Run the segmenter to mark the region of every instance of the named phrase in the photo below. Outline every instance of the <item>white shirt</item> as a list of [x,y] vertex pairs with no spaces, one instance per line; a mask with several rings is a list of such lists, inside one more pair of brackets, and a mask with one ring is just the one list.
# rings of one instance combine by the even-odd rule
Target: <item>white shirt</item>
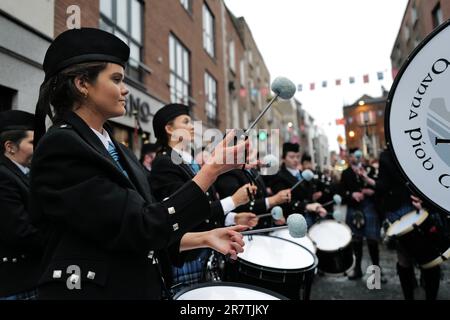
[[300,173],[298,169],[294,169],[288,168],[286,165],[286,168],[293,176],[297,178],[297,175]]
[[21,171],[24,175],[27,175],[29,173],[30,169],[24,166],[23,166],[17,162],[9,158],[9,160],[11,160]]
[[104,146],[105,146],[106,150],[108,150],[109,144],[110,143],[114,144],[113,143],[107,131],[102,128],[102,131],[104,132],[101,133],[96,130],[92,128],[91,129],[97,136],[101,141]]

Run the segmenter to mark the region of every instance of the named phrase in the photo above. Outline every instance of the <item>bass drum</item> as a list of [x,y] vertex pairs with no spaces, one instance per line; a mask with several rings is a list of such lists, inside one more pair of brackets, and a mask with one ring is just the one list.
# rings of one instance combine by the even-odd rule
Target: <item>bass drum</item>
[[227,264],[227,269],[228,281],[244,283],[263,287],[272,291],[277,292],[291,299],[299,299],[308,300],[310,295],[311,288],[315,270],[317,266],[317,259],[315,255],[301,245],[281,238],[261,235],[253,235],[251,236],[244,236],[245,248],[244,252],[239,254],[237,261]]
[[338,222],[334,220],[321,220],[309,228],[308,234],[317,248],[316,254],[319,260],[318,269],[326,274],[337,275],[345,275],[354,267],[354,259],[351,239],[352,241],[352,233],[350,228],[346,224]]
[[392,224],[387,231],[387,236],[397,239],[407,252],[412,256],[422,269],[432,268],[441,264],[450,258],[450,241],[446,235],[445,231],[440,226],[435,224],[431,216],[426,210],[411,212],[403,216]]
[[177,293],[174,297],[174,300],[288,300],[287,298],[279,294],[266,289],[250,285],[227,282],[217,282],[211,283],[201,284],[186,288]]

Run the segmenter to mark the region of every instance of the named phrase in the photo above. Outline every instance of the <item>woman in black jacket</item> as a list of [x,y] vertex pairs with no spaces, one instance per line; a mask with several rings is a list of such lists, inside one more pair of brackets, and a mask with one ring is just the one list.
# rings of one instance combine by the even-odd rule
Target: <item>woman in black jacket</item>
[[33,138],[34,116],[27,112],[16,110],[0,112],[0,202],[1,206],[0,213],[0,299],[13,300],[34,299],[37,295],[35,288],[36,283],[37,269],[43,244],[41,234],[31,223],[29,212],[29,169],[33,152]]
[[[194,129],[189,112],[189,107],[181,104],[173,103],[163,107],[156,112],[153,121],[155,136],[160,149],[153,163],[150,178],[151,189],[156,199],[161,201],[178,189],[188,181],[195,177],[201,168],[191,151],[193,146]],[[220,200],[220,199],[213,185],[205,192],[211,208],[211,215],[191,231],[207,231],[224,225],[231,225],[237,223],[255,227],[257,220],[256,215],[250,212],[237,214],[232,212],[236,207],[244,204],[249,201],[248,191],[252,193],[256,191],[256,186],[246,185],[239,189],[231,196]],[[178,290],[185,286],[193,285],[205,280],[205,268],[208,259],[212,258],[208,249],[201,249],[188,252],[183,264],[165,268],[166,279]]]
[[[201,233],[185,234],[210,215],[209,203],[204,193],[220,174],[237,166],[233,164],[218,165],[216,160],[204,167],[195,178],[187,182],[165,200],[157,203],[153,200],[144,170],[131,151],[115,141],[106,123],[109,118],[124,115],[128,90],[124,83],[124,67],[129,57],[129,47],[114,35],[97,29],[84,28],[66,31],[57,37],[48,50],[43,64],[46,77],[42,86],[36,112],[37,119],[36,138],[37,146],[31,171],[31,198],[34,217],[45,232],[47,240],[42,266],[39,289],[41,298],[60,299],[160,299],[164,285],[158,263],[158,252],[175,246],[178,252],[196,248],[211,247],[234,258],[242,249],[242,237],[238,232],[243,228],[217,229]],[[216,150],[229,155],[244,151],[245,145],[241,143],[234,147],[225,147],[226,142],[233,141],[230,134]],[[43,137],[45,114],[49,114],[55,124]],[[51,102],[55,115],[48,109]]]

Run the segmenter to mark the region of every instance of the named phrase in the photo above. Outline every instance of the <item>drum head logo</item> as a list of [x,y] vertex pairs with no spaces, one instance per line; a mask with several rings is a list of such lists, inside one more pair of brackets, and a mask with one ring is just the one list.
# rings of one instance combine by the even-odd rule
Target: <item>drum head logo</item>
[[450,209],[450,45],[450,19],[424,40],[415,50],[402,68],[393,86],[389,96],[385,122],[386,128],[386,135],[401,171],[416,193],[430,201],[448,213]]

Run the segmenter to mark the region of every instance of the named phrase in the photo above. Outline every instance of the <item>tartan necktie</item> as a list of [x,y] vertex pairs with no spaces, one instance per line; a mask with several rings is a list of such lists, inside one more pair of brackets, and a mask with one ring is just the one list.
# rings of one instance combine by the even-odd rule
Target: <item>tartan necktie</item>
[[200,165],[194,160],[196,159],[193,159],[190,164],[191,169],[193,170],[194,174],[197,174],[200,170]]
[[109,142],[108,145],[108,152],[111,156],[119,168],[127,178],[129,177],[127,173],[122,166],[119,161],[119,155],[116,149],[116,148],[112,142]]

